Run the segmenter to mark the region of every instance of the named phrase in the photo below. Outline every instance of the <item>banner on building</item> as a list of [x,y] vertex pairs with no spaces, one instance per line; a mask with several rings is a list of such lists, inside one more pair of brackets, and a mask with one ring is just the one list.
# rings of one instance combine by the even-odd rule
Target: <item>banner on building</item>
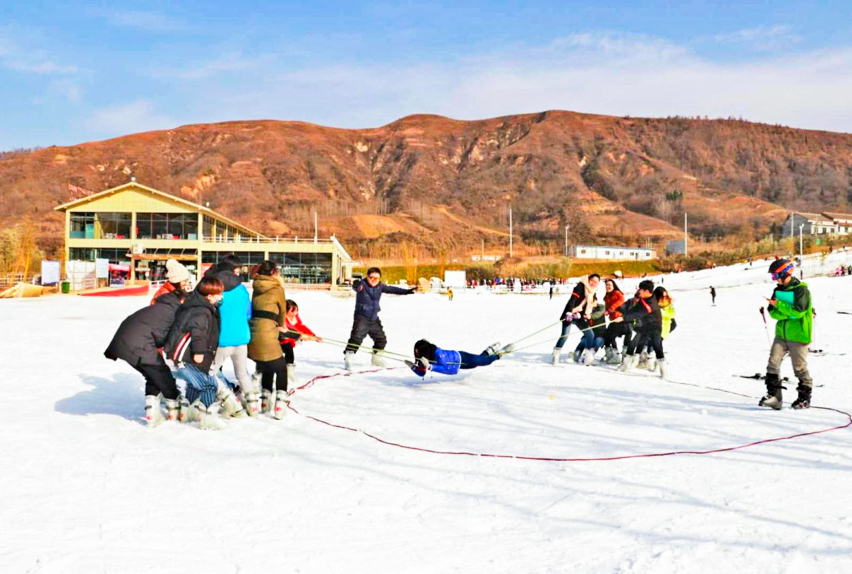
[[41,263],[41,285],[54,285],[60,282],[60,275],[61,267],[59,261],[55,261],[43,260]]
[[109,259],[96,258],[95,262],[96,272],[96,279],[104,279],[109,278]]

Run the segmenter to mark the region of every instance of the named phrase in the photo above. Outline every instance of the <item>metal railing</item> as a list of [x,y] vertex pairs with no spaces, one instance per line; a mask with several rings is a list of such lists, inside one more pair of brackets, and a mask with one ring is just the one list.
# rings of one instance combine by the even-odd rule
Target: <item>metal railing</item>
[[204,243],[247,244],[285,244],[289,243],[294,244],[318,243],[327,244],[334,243],[334,239],[313,238],[313,237],[306,238],[292,237],[294,238],[268,237],[237,237],[203,236],[202,240]]

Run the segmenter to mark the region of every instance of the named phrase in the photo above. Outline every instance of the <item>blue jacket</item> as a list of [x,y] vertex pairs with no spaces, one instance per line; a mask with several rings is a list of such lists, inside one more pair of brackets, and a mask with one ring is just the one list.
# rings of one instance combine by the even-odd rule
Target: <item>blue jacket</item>
[[[436,347],[434,362],[431,365],[431,371],[434,372],[449,375],[453,375],[459,372],[461,364],[460,352],[453,350],[445,350]],[[416,374],[422,377],[427,373],[416,365],[412,369]]]
[[414,289],[407,289],[386,285],[380,282],[375,287],[371,287],[367,281],[361,280],[357,280],[352,284],[352,289],[357,292],[355,311],[355,316],[361,316],[371,321],[377,320],[380,309],[379,303],[382,293],[387,293],[405,295],[413,293]]
[[223,292],[223,299],[219,310],[221,321],[219,340],[219,347],[229,347],[247,345],[250,339],[249,321],[252,315],[251,298],[247,289],[242,283],[234,288]]

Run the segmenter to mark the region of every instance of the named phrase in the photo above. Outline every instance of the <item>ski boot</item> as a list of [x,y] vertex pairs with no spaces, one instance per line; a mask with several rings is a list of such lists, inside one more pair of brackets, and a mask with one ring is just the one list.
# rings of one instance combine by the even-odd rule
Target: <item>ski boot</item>
[[656,360],[656,364],[659,372],[660,379],[667,380],[667,367],[665,359]]
[[237,399],[233,391],[225,384],[219,381],[217,391],[217,399],[221,405],[221,415],[225,418],[243,418],[246,414],[245,408]]
[[812,388],[801,383],[797,387],[798,395],[797,399],[791,404],[791,408],[798,410],[810,408]]
[[485,350],[484,353],[490,356],[493,355],[498,354],[501,347],[501,345],[499,342],[495,342],[488,346]]
[[258,416],[260,407],[260,393],[247,393],[243,395],[245,411],[249,417],[254,417]]
[[383,368],[387,368],[387,363],[383,360],[382,356],[383,352],[380,350],[378,350],[373,352],[371,359],[371,365],[377,367]]
[[586,349],[583,353],[582,360],[582,364],[586,366],[590,366],[594,363],[595,349]]
[[777,374],[767,373],[765,380],[767,390],[767,394],[759,401],[759,406],[769,407],[775,410],[781,410],[782,406],[782,391],[783,387],[780,382]]
[[572,353],[572,359],[574,363],[580,363],[581,358],[584,351],[576,350]]
[[618,371],[627,373],[631,371],[635,367],[638,362],[639,358],[637,355],[626,355],[621,365],[619,366]]
[[621,354],[614,347],[608,348],[609,352],[609,357],[605,359],[605,363],[612,365],[620,365],[622,361]]
[[179,421],[180,406],[179,397],[176,399],[164,399],[165,404],[167,413],[166,420],[171,421]]
[[287,379],[289,388],[295,388],[299,384],[297,379],[295,375],[295,364],[287,364]]
[[179,406],[178,421],[181,423],[185,423],[189,422],[190,411],[193,410],[188,400],[183,396],[179,396],[178,400],[179,402]]
[[561,350],[562,349],[557,347],[553,349],[551,359],[551,364],[554,365],[558,365],[560,361]]
[[287,412],[289,403],[289,396],[287,391],[283,390],[280,390],[275,392],[275,405],[273,411],[273,416],[276,420],[280,420],[284,418]]
[[203,430],[220,430],[225,428],[229,425],[219,416],[220,405],[217,401],[205,408],[203,404],[197,400],[194,404],[199,413],[199,428]]
[[643,351],[640,355],[636,368],[641,369],[652,370],[651,359],[647,353]]
[[354,356],[354,352],[344,352],[344,369],[347,371],[352,371],[353,369],[352,363]]
[[514,344],[510,343],[502,347],[497,353],[499,355],[505,355],[514,352],[515,348]]
[[275,396],[272,390],[267,389],[263,389],[261,396],[261,413],[271,413],[274,408]]
[[147,395],[145,398],[145,419],[148,427],[153,428],[162,423],[165,419],[161,410],[160,399],[161,401],[161,395]]

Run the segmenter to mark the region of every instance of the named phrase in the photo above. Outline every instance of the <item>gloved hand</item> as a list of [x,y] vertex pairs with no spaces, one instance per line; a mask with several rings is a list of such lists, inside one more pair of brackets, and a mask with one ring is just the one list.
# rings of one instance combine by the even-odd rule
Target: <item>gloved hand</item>
[[428,359],[424,357],[420,357],[417,361],[419,366],[424,370],[427,371],[431,370],[432,366]]

